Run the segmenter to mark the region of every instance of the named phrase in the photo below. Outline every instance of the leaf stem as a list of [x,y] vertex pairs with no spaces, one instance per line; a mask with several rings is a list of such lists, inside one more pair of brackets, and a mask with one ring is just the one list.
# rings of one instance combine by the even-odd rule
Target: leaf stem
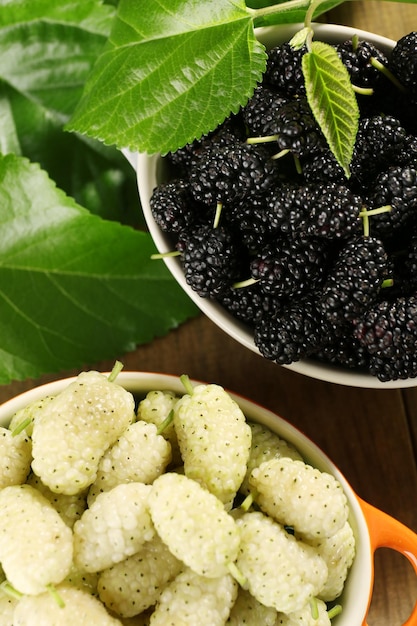
[[306,8],[310,4],[310,0],[287,0],[289,1],[278,4],[270,6],[262,7],[256,9],[248,7],[246,9],[250,16],[254,19],[267,16],[269,15],[283,13],[290,10]]

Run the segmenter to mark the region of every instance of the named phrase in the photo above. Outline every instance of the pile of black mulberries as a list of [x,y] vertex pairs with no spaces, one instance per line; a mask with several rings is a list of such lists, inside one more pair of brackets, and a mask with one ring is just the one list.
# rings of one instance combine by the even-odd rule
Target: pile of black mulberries
[[263,356],[284,365],[307,358],[365,372],[385,381],[417,377],[417,32],[412,32],[398,41],[389,58],[372,43],[355,38],[335,46],[355,86],[371,91],[358,94],[360,117],[350,176],[346,177],[330,150],[308,106],[301,68],[303,49],[295,52],[287,42],[270,50],[265,74],[248,103],[211,133],[165,157],[171,173],[170,180],[159,185],[151,196],[151,211],[160,228],[171,236],[173,247],[180,256],[188,284],[203,298],[212,298],[253,331],[255,344]]

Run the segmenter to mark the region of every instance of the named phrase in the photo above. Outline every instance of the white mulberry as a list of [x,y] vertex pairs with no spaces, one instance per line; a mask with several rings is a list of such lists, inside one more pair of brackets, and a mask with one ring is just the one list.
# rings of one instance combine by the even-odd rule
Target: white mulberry
[[172,455],[172,463],[174,467],[182,464],[182,460],[176,433],[173,421],[168,424],[166,422],[179,399],[174,392],[165,390],[154,390],[147,393],[146,397],[140,401],[138,405],[137,416],[138,420],[143,420],[149,423],[153,423],[159,428],[163,426],[161,434],[171,445]]
[[124,618],[134,616],[144,611],[156,603],[165,586],[179,573],[183,565],[169,550],[157,535],[153,539],[145,543],[141,549],[133,555],[101,572],[98,581],[98,593],[101,600],[106,606],[110,610]]
[[102,570],[122,560],[138,551],[145,541],[150,540],[155,534],[148,507],[148,497],[150,493],[151,486],[140,483],[129,483],[116,486],[111,490],[98,495],[91,507],[87,509],[73,527],[74,545],[74,562],[76,566],[87,572],[94,572]]
[[229,626],[276,626],[276,621],[278,614],[275,608],[266,606],[262,604],[248,591],[240,587],[238,591],[238,595],[229,617],[226,623]]
[[185,475],[197,481],[217,497],[229,508],[244,478],[251,445],[251,430],[240,407],[222,387],[212,384],[195,386],[191,394],[185,394],[178,402],[175,408],[174,423],[184,464]]
[[320,537],[329,537],[343,527],[348,517],[348,510],[347,499],[340,483],[335,477],[303,462],[285,457],[264,462],[261,466],[253,470],[250,480],[250,486],[256,490],[256,502],[263,511],[284,525],[291,526],[305,539],[316,539]]
[[94,482],[100,458],[135,418],[133,395],[119,385],[111,381],[104,375],[94,371],[82,373],[60,393],[50,401],[36,414],[32,433],[33,455],[32,469],[52,491],[72,495],[81,491]]
[[33,596],[23,596],[15,608],[13,626],[49,626],[53,625],[66,626],[90,626],[95,623],[101,626],[122,626],[122,622],[108,614],[105,608],[96,597],[79,589],[68,586],[57,586],[56,591],[63,604],[58,603],[56,599],[48,592]]
[[298,540],[291,534],[287,533],[281,525],[262,513],[257,511],[247,513],[237,521],[241,536],[238,558],[236,563],[238,568],[247,581],[248,589],[261,603],[274,608],[279,612],[288,613],[302,609],[309,601],[319,593],[327,578],[327,567],[324,561],[312,547]]
[[96,479],[90,489],[88,497],[90,507],[98,493],[107,491],[120,484],[132,482],[138,482],[149,484],[157,477],[164,472],[171,460],[171,446],[162,436],[157,433],[157,427],[144,421],[140,420],[128,426],[118,439],[104,454],[99,463]]
[[0,561],[9,582],[15,589],[24,594],[38,594],[44,591],[47,585],[60,583],[70,571],[73,554],[73,544],[71,531],[56,511],[44,497],[31,486],[25,484],[6,487],[0,491]]
[[241,493],[248,495],[250,491],[249,479],[252,471],[255,467],[259,467],[262,463],[273,458],[288,457],[293,459],[302,460],[302,456],[295,447],[280,437],[263,424],[248,422],[252,432],[252,440],[250,454],[247,465],[247,469],[245,478],[240,488]]
[[152,490],[148,499],[152,520],[159,535],[175,556],[200,575],[210,577],[218,577],[228,573],[228,567],[236,558],[239,545],[239,531],[233,518],[225,510],[220,500],[193,480],[176,473],[166,473],[157,478],[152,486]]
[[237,595],[238,585],[231,575],[225,575],[221,577],[208,579],[199,575],[187,568],[174,579],[163,591],[150,621],[150,626],[201,626],[224,626]]
[[31,442],[27,435],[23,432],[13,435],[11,430],[0,426],[0,489],[8,486],[21,484],[25,482],[30,470],[32,458],[32,449]]

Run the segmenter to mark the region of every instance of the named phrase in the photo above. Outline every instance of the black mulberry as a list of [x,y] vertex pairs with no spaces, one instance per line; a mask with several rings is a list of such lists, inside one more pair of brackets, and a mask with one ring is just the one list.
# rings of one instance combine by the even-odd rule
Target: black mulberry
[[359,316],[376,301],[382,284],[386,277],[388,260],[383,244],[377,239],[369,237],[360,237],[351,240],[344,244],[339,253],[334,265],[329,271],[319,299],[319,307],[325,319],[334,324],[342,324]]

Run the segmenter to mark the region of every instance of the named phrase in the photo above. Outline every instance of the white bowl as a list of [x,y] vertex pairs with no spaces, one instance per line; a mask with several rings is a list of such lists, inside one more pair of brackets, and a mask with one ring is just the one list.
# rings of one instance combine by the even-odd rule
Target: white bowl
[[[247,326],[236,319],[215,301],[198,296],[187,283],[181,265],[179,258],[168,257],[163,260],[175,279],[203,313],[221,329],[245,347],[259,354],[259,350],[255,345],[252,332]],[[127,158],[136,169],[140,199],[146,222],[157,249],[161,253],[172,251],[172,243],[169,236],[163,233],[153,218],[149,202],[154,189],[161,180],[162,161],[159,155],[135,154],[124,152]],[[386,389],[393,388],[413,387],[417,385],[417,379],[411,378],[404,380],[381,382],[376,377],[347,368],[335,366],[310,359],[304,359],[284,367],[313,378],[335,383],[357,387]],[[316,39],[321,39],[330,43],[342,42],[356,34],[361,38],[372,42],[382,51],[387,54],[393,48],[395,41],[358,29],[340,26],[317,24],[315,28]],[[269,48],[289,39],[300,27],[296,25],[260,28],[257,33],[260,40]]]
[[[397,520],[362,500],[356,493],[332,461],[309,439],[287,421],[265,408],[239,395],[230,393],[240,406],[248,420],[265,425],[282,438],[296,447],[306,461],[316,467],[333,475],[341,483],[348,501],[350,512],[349,520],[352,526],[356,542],[356,555],[348,576],[342,596],[337,600],[343,607],[342,613],[332,620],[332,626],[366,626],[366,618],[372,596],[374,573],[374,553],[379,547],[391,548],[407,557],[412,564],[417,576],[417,534]],[[170,390],[180,395],[184,393],[184,388],[179,378],[165,374],[142,372],[121,372],[116,381],[139,398],[144,397],[149,390]],[[31,403],[49,395],[55,395],[64,389],[75,377],[55,381],[32,389],[19,395],[0,406],[0,426],[7,426],[14,413]],[[417,624],[417,603],[407,624]],[[193,385],[201,381],[190,381]]]

